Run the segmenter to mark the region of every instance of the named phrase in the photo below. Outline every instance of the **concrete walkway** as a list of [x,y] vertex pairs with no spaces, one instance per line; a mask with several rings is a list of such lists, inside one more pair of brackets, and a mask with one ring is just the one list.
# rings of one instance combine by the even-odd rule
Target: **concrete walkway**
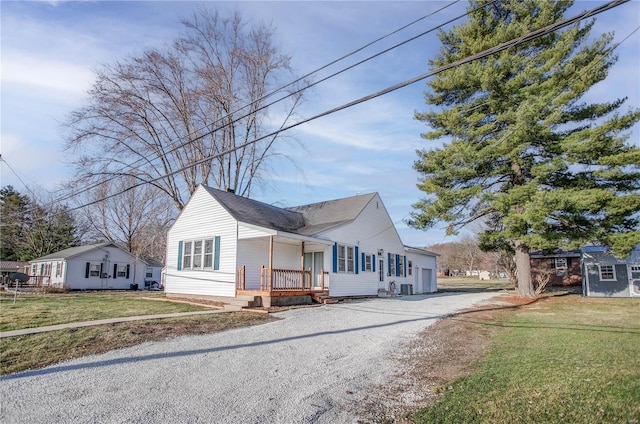
[[214,309],[210,310],[190,312],[172,313],[154,315],[132,316],[80,322],[74,322],[48,326],[28,328],[16,330],[0,332],[0,339],[10,337],[27,335],[72,328],[76,328],[93,326],[141,320],[157,319],[188,316],[193,315],[197,315],[221,313],[228,313],[229,311],[221,309]]

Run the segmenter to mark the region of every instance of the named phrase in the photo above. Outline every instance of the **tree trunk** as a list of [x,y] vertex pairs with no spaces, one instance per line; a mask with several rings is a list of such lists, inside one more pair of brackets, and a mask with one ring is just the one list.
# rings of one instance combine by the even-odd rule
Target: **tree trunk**
[[533,297],[535,296],[532,284],[530,262],[529,247],[521,241],[515,241],[515,258],[518,287],[518,296],[525,297]]

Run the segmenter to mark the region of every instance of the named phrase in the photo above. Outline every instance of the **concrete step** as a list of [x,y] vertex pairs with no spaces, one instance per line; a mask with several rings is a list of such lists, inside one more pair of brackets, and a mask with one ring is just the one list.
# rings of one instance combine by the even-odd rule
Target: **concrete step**
[[312,297],[316,302],[323,304],[334,304],[339,302],[338,299],[328,296],[330,295],[320,294],[313,294]]
[[234,305],[238,306],[245,307],[249,306],[250,301],[246,300],[239,299],[235,298],[229,298],[225,303],[230,305]]
[[225,304],[223,308],[226,311],[241,311],[243,308],[243,306],[230,304]]

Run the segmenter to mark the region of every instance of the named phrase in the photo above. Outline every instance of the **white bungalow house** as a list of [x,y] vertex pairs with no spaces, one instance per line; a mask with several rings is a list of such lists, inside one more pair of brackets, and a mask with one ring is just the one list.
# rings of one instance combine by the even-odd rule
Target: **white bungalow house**
[[145,276],[150,271],[146,262],[140,259],[136,259],[132,254],[112,243],[107,242],[98,244],[74,247],[41,257],[31,261],[30,281],[40,285],[61,287],[65,286],[72,290],[126,289],[137,288],[144,288]]
[[219,296],[232,298],[243,295],[260,296],[264,306],[287,303],[298,303],[319,295],[335,297],[376,295],[381,291],[428,293],[436,291],[436,253],[404,246],[379,195],[374,193],[288,208],[281,208],[201,185],[196,191],[168,232],[165,274],[165,292],[170,296]]

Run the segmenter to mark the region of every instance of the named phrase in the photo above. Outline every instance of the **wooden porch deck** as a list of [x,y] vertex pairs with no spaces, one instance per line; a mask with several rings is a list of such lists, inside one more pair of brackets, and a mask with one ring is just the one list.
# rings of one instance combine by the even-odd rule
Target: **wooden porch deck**
[[[299,298],[311,296],[317,300],[328,297],[328,279],[329,273],[323,270],[320,275],[319,285],[313,286],[312,274],[310,270],[300,270],[278,269],[269,268],[262,266],[260,274],[260,282],[259,289],[247,289],[246,284],[246,267],[237,269],[236,278],[236,295],[260,296],[263,300],[263,304],[268,303],[269,305],[280,302],[277,298]],[[252,284],[253,288],[258,284]]]

